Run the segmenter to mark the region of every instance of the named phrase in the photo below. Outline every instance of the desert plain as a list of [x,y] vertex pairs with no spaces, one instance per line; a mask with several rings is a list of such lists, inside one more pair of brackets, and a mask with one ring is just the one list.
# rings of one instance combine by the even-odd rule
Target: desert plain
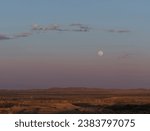
[[58,88],[40,89],[18,90],[0,90],[0,114],[149,114],[150,112],[150,89],[113,89],[91,88],[83,88],[85,87],[77,88],[73,88],[69,87],[71,88]]

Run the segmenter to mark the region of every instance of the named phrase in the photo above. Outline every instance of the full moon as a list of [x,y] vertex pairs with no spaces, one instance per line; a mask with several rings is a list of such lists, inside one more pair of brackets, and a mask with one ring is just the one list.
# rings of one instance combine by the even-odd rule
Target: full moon
[[104,54],[102,50],[99,50],[98,53],[99,56],[103,56]]

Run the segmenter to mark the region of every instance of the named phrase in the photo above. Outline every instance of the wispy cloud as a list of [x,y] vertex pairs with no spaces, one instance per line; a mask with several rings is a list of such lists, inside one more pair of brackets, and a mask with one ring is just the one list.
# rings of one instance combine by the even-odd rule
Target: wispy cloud
[[126,53],[119,54],[121,55],[117,58],[120,59],[129,59],[133,57],[135,55],[133,53],[128,52]]
[[13,39],[15,37],[11,36],[8,36],[10,35],[0,33],[0,40],[4,40]]
[[88,26],[83,24],[77,23],[72,23],[74,24],[70,24],[70,26],[75,27],[76,27],[76,29],[72,29],[72,31],[77,31],[86,32],[91,30],[91,27]]
[[44,31],[53,30],[57,30],[62,29],[59,27],[61,26],[57,24],[45,25],[33,24],[32,26],[32,30],[39,31]]
[[131,30],[119,29],[105,29],[101,30],[97,28],[90,27],[89,25],[78,23],[74,23],[66,25],[58,24],[55,23],[55,24],[42,25],[38,24],[34,24],[31,26],[29,31],[25,32],[15,33],[11,35],[7,35],[7,34],[0,33],[0,40],[7,40],[16,38],[27,37],[31,36],[34,32],[42,32],[40,33],[51,31],[67,32],[83,32],[96,31],[100,30],[98,31],[105,31],[113,33],[129,33],[130,31]]
[[23,37],[27,37],[33,34],[30,32],[20,32],[20,33],[9,35],[1,33],[0,34],[0,40],[9,40]]
[[130,30],[120,29],[110,29],[106,30],[107,32],[118,33],[127,33],[132,32]]
[[13,36],[16,38],[23,37],[27,37],[33,34],[30,32],[21,32]]
[[33,31],[69,31],[72,32],[70,31],[74,32],[73,31],[77,32],[75,31],[81,32],[85,32],[90,31],[90,27],[79,23],[75,24],[65,25],[54,24],[46,25],[33,24],[31,28]]

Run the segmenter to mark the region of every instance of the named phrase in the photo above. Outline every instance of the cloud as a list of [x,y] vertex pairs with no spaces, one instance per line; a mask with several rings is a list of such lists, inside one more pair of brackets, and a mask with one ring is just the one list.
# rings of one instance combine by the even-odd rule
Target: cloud
[[69,25],[76,28],[71,30],[72,31],[76,31],[83,32],[87,32],[91,30],[91,27],[88,26],[83,24],[78,23],[74,23]]
[[19,33],[13,36],[16,38],[21,37],[27,37],[33,34],[30,32],[22,32],[20,33]]
[[[16,34],[15,33],[11,35],[4,34],[0,33],[0,40],[7,40],[16,38],[27,37],[31,36],[34,32],[42,32],[40,33],[51,31],[67,32],[88,32],[92,30],[92,31],[96,30],[100,30],[101,29],[91,27],[88,25],[83,24],[79,23],[74,23],[66,25],[62,25],[54,23],[55,24],[44,25],[40,25],[35,23],[35,24],[32,25],[29,31],[25,32],[21,32]],[[103,31],[105,31],[113,33],[126,33],[130,32],[130,30],[120,29],[103,29]]]
[[15,37],[11,36],[5,34],[1,34],[0,32],[0,40],[4,40],[13,39]]
[[71,31],[84,32],[89,32],[90,30],[91,29],[87,26],[80,26],[79,28],[73,29]]
[[86,32],[90,30],[90,27],[87,26],[79,23],[75,24],[65,25],[54,24],[46,25],[33,24],[31,28],[32,31],[41,31],[39,32],[44,31],[67,31],[74,32],[72,31],[82,32]]
[[123,53],[117,58],[120,59],[129,59],[133,57],[135,55],[132,53]]
[[35,24],[32,25],[32,30],[43,30],[44,29],[41,25]]
[[0,33],[0,40],[7,40],[19,38],[23,37],[27,37],[33,34],[30,32],[19,32],[21,33],[10,35]]
[[30,32],[21,32],[19,33],[10,35],[4,34],[1,33],[0,36],[0,40],[7,40],[19,38],[23,37],[27,37],[33,34]]
[[88,32],[90,30],[88,29],[73,29],[70,31],[79,32]]
[[46,25],[48,26],[43,25],[33,24],[32,26],[32,30],[38,31],[42,31],[55,30],[59,31],[60,29],[60,25],[56,24]]
[[130,31],[130,30],[118,29],[120,30],[114,29],[110,29],[106,30],[107,32],[118,33],[129,33]]

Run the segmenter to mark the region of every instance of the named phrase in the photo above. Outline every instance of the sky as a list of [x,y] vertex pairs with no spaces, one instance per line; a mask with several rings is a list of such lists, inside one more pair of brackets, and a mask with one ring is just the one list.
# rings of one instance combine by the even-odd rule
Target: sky
[[[150,36],[149,38],[150,30],[150,7],[149,9],[150,1],[148,0],[69,0],[0,0],[0,89],[24,89],[39,88],[62,87],[89,87],[112,88],[150,88]],[[102,51],[102,55],[99,55],[98,51]]]

